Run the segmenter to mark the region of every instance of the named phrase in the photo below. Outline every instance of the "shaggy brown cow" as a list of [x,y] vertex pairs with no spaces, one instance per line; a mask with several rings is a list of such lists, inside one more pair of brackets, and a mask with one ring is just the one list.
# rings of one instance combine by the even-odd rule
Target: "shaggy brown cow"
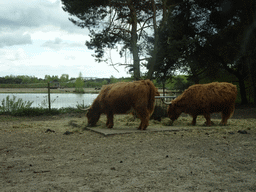
[[88,110],[86,115],[88,119],[88,126],[95,126],[99,119],[101,114],[104,113],[107,115],[107,120],[106,124],[108,128],[113,128],[113,114],[125,114],[130,111],[134,110],[141,121],[141,123],[138,129],[144,130],[147,128],[149,119],[154,110],[155,97],[160,95],[157,89],[154,85],[150,80],[139,80],[141,81],[129,82],[121,82],[113,84],[103,86],[98,96],[94,101],[92,105]]
[[204,84],[200,84],[192,85],[179,96],[171,102],[165,104],[169,104],[167,111],[169,118],[173,121],[179,117],[182,112],[189,114],[193,117],[192,125],[196,125],[196,119],[198,115],[203,115],[206,120],[206,125],[211,126],[210,113],[221,112],[222,114],[222,119],[221,124],[226,125],[228,120],[232,115],[234,111],[235,107],[235,102],[237,94],[237,90],[236,86],[230,83],[222,82],[223,83],[213,82],[215,83]]

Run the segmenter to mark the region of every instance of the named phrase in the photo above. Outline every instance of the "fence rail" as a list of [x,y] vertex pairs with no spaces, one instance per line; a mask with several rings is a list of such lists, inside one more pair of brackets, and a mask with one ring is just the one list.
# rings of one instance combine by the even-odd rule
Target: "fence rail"
[[[97,96],[100,91],[101,90],[96,90],[93,88],[85,88],[85,90],[86,94],[80,94],[74,93],[74,89],[67,88],[63,89],[50,89],[51,86],[48,83],[48,88],[23,88],[19,89],[15,88],[5,88],[0,89],[0,102],[2,102],[8,95],[11,99],[14,95],[17,99],[21,98],[24,102],[29,102],[27,101],[33,102],[32,107],[40,107],[47,108],[51,111],[51,108],[68,108],[66,107],[76,108],[78,104],[81,105],[85,104],[85,106],[91,105],[93,101]],[[160,100],[164,99],[165,101],[169,101],[176,98],[176,96],[157,96],[155,97],[156,101],[156,105],[159,105],[165,107],[164,105],[166,105]]]
[[178,96],[155,96],[155,99],[164,99],[167,98],[174,99]]

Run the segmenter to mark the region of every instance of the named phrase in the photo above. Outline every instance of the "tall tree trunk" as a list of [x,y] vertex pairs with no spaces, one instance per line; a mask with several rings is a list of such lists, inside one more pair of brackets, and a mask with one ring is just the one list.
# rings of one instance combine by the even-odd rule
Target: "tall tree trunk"
[[[159,35],[157,26],[156,15],[156,9],[155,0],[151,0],[152,7],[153,13],[153,20],[154,38],[154,48],[148,71],[147,79],[151,79],[153,78],[154,68],[155,65],[157,60],[158,47]],[[166,0],[162,0],[163,8],[163,16],[162,21],[160,27],[161,28],[163,27],[165,22],[167,19],[167,9]]]
[[248,102],[246,94],[246,90],[244,80],[245,79],[241,76],[237,76],[237,77],[239,81],[240,92],[241,98],[241,104],[248,104]]
[[[230,73],[234,75],[238,78],[240,91],[241,99],[241,104],[248,104],[248,101],[246,93],[246,88],[244,80],[244,76],[238,72],[232,72]],[[228,72],[230,72],[229,70]]]
[[133,4],[132,0],[129,0],[128,2],[128,6],[130,10],[131,16],[131,22],[132,26],[131,35],[131,46],[133,58],[133,60],[134,76],[135,80],[139,80],[140,78],[140,65],[139,54],[139,50],[137,44],[137,17],[135,8]]
[[200,80],[196,71],[193,67],[189,66],[191,67],[191,70],[192,74],[191,79],[195,84],[199,84],[199,80]]
[[151,0],[152,7],[153,11],[153,20],[154,36],[154,48],[151,61],[149,67],[149,69],[147,77],[148,79],[152,79],[153,74],[154,72],[154,68],[156,61],[157,54],[158,50],[158,46],[157,45],[159,38],[157,27],[156,18],[156,8],[154,0]]
[[226,71],[234,75],[238,78],[240,90],[241,100],[241,104],[248,104],[248,102],[246,94],[246,90],[244,80],[244,73],[242,63],[238,64],[238,69],[235,70],[228,67],[227,62],[226,63],[222,57],[219,57],[219,61],[220,60],[223,67]]
[[[255,63],[256,57],[255,58],[256,53],[256,49],[254,46],[254,49],[252,51],[252,57],[249,64],[251,67],[250,72],[251,70],[251,75],[252,81],[251,81],[253,93],[253,96],[254,104],[256,104],[256,61]],[[254,11],[254,15],[253,24],[252,23],[254,31],[255,31],[256,27],[256,5],[255,3]]]
[[[241,57],[247,58],[245,60],[246,65],[248,66],[249,72],[248,71],[249,76],[249,80],[251,84],[251,87],[253,95],[253,100],[255,104],[256,102],[256,68],[254,60],[255,62],[255,57],[256,51],[254,43],[255,41],[256,18],[256,5],[255,3],[254,10],[251,6],[246,13],[245,25],[247,25],[247,27],[246,27],[243,35],[243,39],[241,45],[241,49],[240,53]],[[243,4],[244,6],[247,4]],[[252,3],[253,2],[249,3],[252,4]]]
[[249,71],[250,80],[252,92],[253,94],[253,103],[256,104],[256,64],[252,59],[254,58],[250,58],[253,56],[248,56],[247,63],[248,63]]
[[248,23],[248,26],[245,31],[244,36],[242,47],[242,54],[245,55],[246,61],[249,71],[249,77],[251,85],[251,87],[253,95],[253,101],[255,105],[256,103],[256,62],[255,63],[256,56],[255,58],[256,50],[255,45],[252,43],[256,40],[252,41],[251,40],[255,39],[256,19],[256,5],[255,3],[254,13],[250,13],[247,20],[250,21],[250,15],[255,16],[251,19],[252,21],[252,23]]

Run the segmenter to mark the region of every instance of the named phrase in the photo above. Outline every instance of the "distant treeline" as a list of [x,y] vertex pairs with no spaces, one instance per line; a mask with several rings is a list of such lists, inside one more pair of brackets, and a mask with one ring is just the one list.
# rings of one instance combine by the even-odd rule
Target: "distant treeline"
[[[75,82],[77,78],[69,78],[69,75],[65,74],[64,74],[60,76],[62,77],[46,75],[44,79],[35,77],[36,76],[17,76],[9,75],[11,76],[0,77],[0,84],[26,84],[45,83],[52,82],[69,83],[73,83]],[[84,78],[84,82],[102,82],[102,81],[106,82],[106,84],[115,82],[120,81],[130,81],[133,79],[131,78],[117,78],[117,79],[112,76],[109,78]]]
[[[11,75],[11,76],[0,77],[0,88],[46,88],[49,81],[53,85],[57,82],[60,88],[72,88],[76,87],[77,81],[80,78],[70,78],[70,80],[68,74],[64,74],[60,76],[62,77],[46,75],[44,79],[35,77],[33,76],[15,76]],[[133,77],[128,77],[116,78],[112,76],[109,78],[84,78],[82,87],[87,88],[99,88],[103,86],[104,85],[119,82],[128,82],[133,81]],[[184,75],[180,75],[178,76],[171,79],[173,80],[168,80],[164,83],[164,87],[168,89],[183,90],[184,90],[189,87],[193,83],[187,79],[188,78]],[[163,84],[161,81],[153,80],[154,84],[159,88],[163,88]]]
[[61,88],[65,88],[66,87],[70,88],[75,87],[78,82],[78,80],[83,81],[83,83],[82,87],[100,87],[107,84],[123,81],[128,82],[134,80],[131,78],[116,78],[112,76],[109,78],[80,78],[82,77],[74,78],[69,78],[69,75],[65,74],[64,74],[60,76],[62,77],[46,75],[44,79],[35,77],[33,76],[17,76],[9,75],[11,76],[0,77],[0,87],[3,88],[45,88],[49,85],[47,84],[50,83],[52,87],[57,85]]
[[23,76],[7,76],[3,77],[0,77],[0,84],[26,84],[30,83],[28,84],[35,83],[40,83],[44,82],[44,80],[40,78],[40,79],[35,77]]

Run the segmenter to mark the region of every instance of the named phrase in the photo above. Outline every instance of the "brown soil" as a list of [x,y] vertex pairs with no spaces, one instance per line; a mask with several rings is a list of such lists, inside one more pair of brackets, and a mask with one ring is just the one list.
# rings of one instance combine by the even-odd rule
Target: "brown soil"
[[[187,131],[165,132],[152,132],[144,131],[137,133],[118,135],[106,137],[90,131],[84,130],[86,120],[84,116],[71,114],[51,117],[17,118],[6,116],[0,116],[0,185],[1,191],[86,191],[94,192],[117,191],[131,192],[138,191],[247,191],[256,191],[256,149],[256,129],[255,108],[238,108],[234,114],[233,118],[228,121],[228,126],[223,127],[217,126],[220,119],[212,118],[216,125],[207,129],[203,126],[204,118],[198,117],[197,126],[192,127],[188,124],[192,122],[190,117],[180,117],[172,126],[189,129]],[[132,122],[130,116],[123,116],[123,125],[119,115],[115,122],[117,126],[128,126],[134,129],[139,126],[139,121]],[[102,116],[97,126],[104,126],[106,116]],[[156,121],[150,120],[150,126],[161,126]],[[163,119],[164,123],[169,119]],[[47,131],[47,128],[55,132]],[[63,134],[69,132],[73,134]]]

